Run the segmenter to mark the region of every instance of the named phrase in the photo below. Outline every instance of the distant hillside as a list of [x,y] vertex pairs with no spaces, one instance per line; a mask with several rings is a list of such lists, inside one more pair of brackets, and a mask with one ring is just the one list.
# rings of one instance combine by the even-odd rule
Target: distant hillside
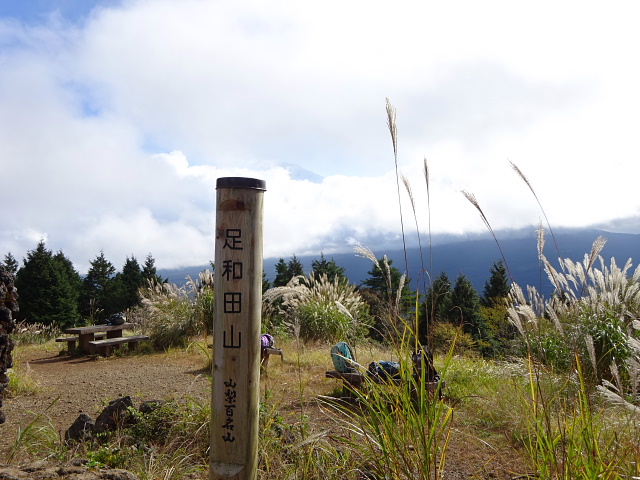
[[[491,236],[487,235],[471,240],[465,238],[458,241],[453,239],[444,244],[436,245],[432,248],[432,267],[429,266],[429,253],[427,249],[423,249],[424,268],[434,277],[444,270],[453,283],[459,274],[464,274],[481,294],[484,284],[489,277],[492,264],[502,258],[495,240]],[[601,235],[608,239],[602,255],[607,265],[612,257],[616,258],[618,264],[623,265],[630,258],[636,258],[635,267],[640,253],[640,234],[629,234],[611,233],[592,229],[554,231],[561,256],[580,262],[590,250],[595,239]],[[531,285],[547,294],[551,293],[551,285],[539,265],[537,254],[537,240],[535,232],[526,233],[520,232],[497,232],[496,234],[514,280],[522,286]],[[351,282],[359,284],[366,279],[373,265],[371,261],[357,256],[353,253],[325,254],[326,259],[334,259],[338,265],[344,267]],[[424,283],[429,284],[429,277],[422,274],[422,262],[419,249],[411,247],[408,251],[409,274],[414,289],[418,285],[422,291]],[[159,271],[159,275],[169,279],[170,283],[183,284],[188,274],[194,278],[208,266],[196,266],[189,268]],[[405,270],[404,252],[400,249],[389,251],[374,251],[379,258],[386,254],[401,271]],[[272,281],[275,276],[275,266],[280,258],[269,258],[264,260],[265,270],[268,279]],[[545,255],[554,261],[558,257],[552,237],[547,233],[545,249]],[[305,268],[306,273],[310,272],[312,261],[319,258],[319,254],[314,256],[297,256]]]

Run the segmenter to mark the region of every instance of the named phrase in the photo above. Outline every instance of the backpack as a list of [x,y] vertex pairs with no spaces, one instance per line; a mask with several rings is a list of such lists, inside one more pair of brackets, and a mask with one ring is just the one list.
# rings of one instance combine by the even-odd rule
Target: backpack
[[261,337],[261,349],[272,348],[274,345],[274,339],[271,335],[267,334],[262,334]]
[[331,355],[334,368],[341,373],[350,373],[355,371],[354,363],[355,359],[351,347],[345,342],[340,342],[331,348]]
[[400,365],[398,362],[388,361],[379,361],[377,362],[370,362],[368,369],[368,374],[376,381],[394,379],[400,379]]
[[125,323],[126,322],[126,318],[124,313],[118,313],[110,316],[108,322],[109,325],[121,325]]

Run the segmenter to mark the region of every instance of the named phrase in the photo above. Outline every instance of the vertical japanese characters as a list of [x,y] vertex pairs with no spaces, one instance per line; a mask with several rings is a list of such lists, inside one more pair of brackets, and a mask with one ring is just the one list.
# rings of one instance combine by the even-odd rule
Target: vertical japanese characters
[[[222,262],[221,278],[223,282],[223,311],[225,315],[230,315],[242,314],[242,291],[235,291],[231,280],[241,280],[243,276],[243,262],[225,258]],[[237,383],[233,378],[229,378],[224,384],[224,405],[226,417],[222,426],[222,438],[224,442],[232,442],[236,440],[234,433],[234,416],[237,405]],[[237,327],[235,322],[231,322],[228,328],[223,331],[223,339],[222,344],[223,348],[238,349],[242,347],[242,331]],[[225,230],[223,248],[223,257],[229,253],[224,251],[242,250],[242,229],[230,229]]]

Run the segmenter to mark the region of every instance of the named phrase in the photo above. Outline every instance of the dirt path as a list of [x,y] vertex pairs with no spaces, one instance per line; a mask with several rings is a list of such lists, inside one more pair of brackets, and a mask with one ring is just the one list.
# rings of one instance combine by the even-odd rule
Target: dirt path
[[139,355],[103,358],[61,356],[56,347],[46,349],[40,348],[23,350],[15,361],[23,372],[28,368],[41,389],[36,395],[4,399],[3,409],[7,418],[6,424],[0,425],[0,464],[3,460],[6,449],[14,441],[18,427],[25,425],[34,418],[34,413],[47,415],[57,430],[63,434],[81,413],[85,413],[95,419],[104,407],[104,402],[128,395],[132,397],[135,405],[146,400],[193,397],[206,402],[210,394],[210,384],[205,374],[204,359],[201,355],[184,353]]
[[[150,354],[103,358],[59,356],[59,346],[40,347],[22,350],[15,363],[24,371],[28,367],[42,388],[37,394],[4,400],[3,410],[7,417],[6,423],[0,426],[0,463],[4,463],[6,449],[14,441],[18,428],[33,420],[35,413],[46,414],[62,436],[80,413],[85,413],[95,419],[108,401],[127,395],[131,396],[136,406],[143,401],[172,398],[178,400],[190,397],[208,403],[210,395],[210,383],[204,368],[205,358],[199,353]],[[500,438],[491,438],[462,426],[453,429],[449,442],[447,466],[443,478],[450,480],[477,478],[499,480],[518,478],[525,469],[520,456]],[[261,388],[270,390],[273,397],[280,405],[284,417],[295,419],[300,408],[299,385],[297,381],[297,367],[294,360],[281,361],[277,359],[270,367],[269,376],[261,378],[264,384]],[[324,378],[325,365],[307,367],[314,372],[305,385],[305,395],[309,401],[304,412],[312,423],[321,429],[331,427],[315,400],[320,395],[326,395],[337,383],[333,380]]]

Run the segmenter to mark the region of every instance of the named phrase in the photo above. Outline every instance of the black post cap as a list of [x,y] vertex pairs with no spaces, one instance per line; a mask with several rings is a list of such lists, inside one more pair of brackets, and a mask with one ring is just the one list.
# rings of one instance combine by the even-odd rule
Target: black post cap
[[251,178],[241,177],[223,177],[217,179],[216,188],[245,188],[262,190],[266,190],[266,182],[263,180]]

